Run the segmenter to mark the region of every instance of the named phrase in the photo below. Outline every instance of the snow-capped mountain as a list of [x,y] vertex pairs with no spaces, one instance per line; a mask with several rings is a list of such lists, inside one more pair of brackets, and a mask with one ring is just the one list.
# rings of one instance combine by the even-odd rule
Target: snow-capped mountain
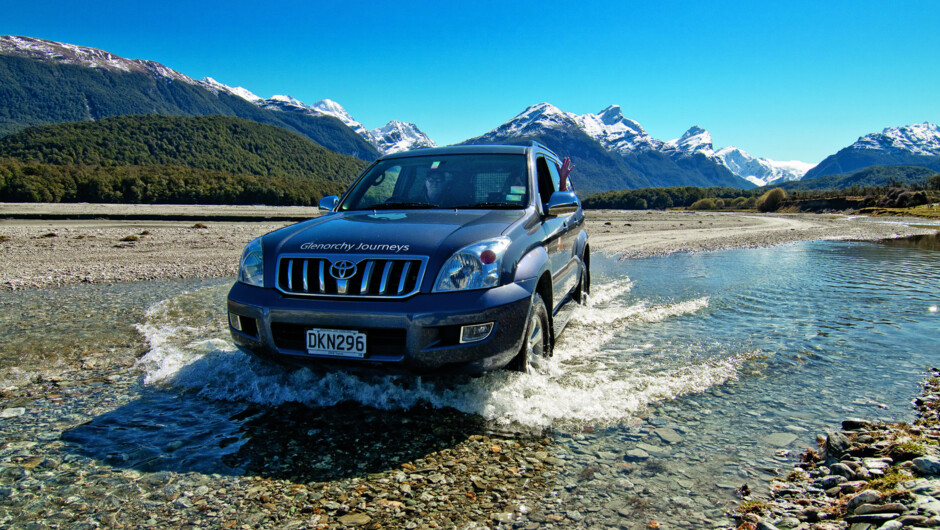
[[608,149],[622,153],[641,150],[662,150],[663,142],[652,137],[646,132],[638,122],[625,118],[622,113],[620,105],[611,105],[597,114],[571,115],[585,132],[596,139]]
[[747,152],[732,145],[719,150],[714,154],[734,173],[757,185],[761,186],[790,181],[800,180],[815,164],[798,161],[777,161],[761,157],[755,157]]
[[801,179],[815,164],[798,161],[776,161],[765,158],[756,157],[745,151],[733,146],[729,146],[716,151],[713,146],[711,135],[708,131],[696,125],[692,127],[679,138],[666,142],[667,149],[673,149],[691,154],[698,153],[714,159],[723,165],[736,175],[758,186]]
[[241,98],[253,103],[259,104],[263,99],[242,87],[230,87],[221,83],[210,77],[205,77],[200,83],[206,88],[214,93],[224,92]]
[[566,112],[546,102],[529,107],[506,123],[479,137],[468,140],[463,143],[512,143],[534,139],[571,156],[579,170],[579,186],[590,191],[644,187],[702,186],[752,187],[749,182],[734,175],[718,161],[698,153],[685,152],[651,136],[636,122],[624,117],[619,106],[613,105],[596,114],[579,115]]
[[910,166],[921,166],[933,169],[940,168],[940,127],[928,122],[886,129],[879,133],[871,133],[861,137],[853,144],[828,157],[806,174],[805,178],[813,178],[830,175],[851,173],[872,166],[880,165],[895,166],[903,165]]
[[531,107],[497,130],[503,134],[521,133],[539,127],[557,127],[575,124],[585,133],[596,140],[607,149],[623,155],[640,152],[659,152],[675,159],[700,154],[728,169],[731,173],[758,186],[775,182],[800,179],[814,165],[798,161],[781,162],[755,157],[744,151],[732,146],[716,151],[713,146],[710,132],[698,126],[693,126],[679,138],[666,142],[650,136],[638,122],[624,117],[620,106],[612,105],[595,114],[578,115],[565,112],[547,103],[542,103]]
[[421,131],[413,124],[393,120],[384,126],[373,130],[369,131],[374,139],[373,144],[382,152],[387,153],[391,153],[426,147],[435,147],[436,145],[426,134]]
[[582,115],[566,112],[548,103],[540,103],[529,107],[511,120],[490,133],[507,136],[522,136],[540,129],[551,128],[576,127],[596,140],[608,150],[624,153],[642,150],[662,150],[663,143],[647,134],[640,124],[623,116],[619,106],[611,105],[597,114],[586,114]]
[[313,107],[324,114],[331,115],[341,120],[358,134],[371,143],[382,153],[391,153],[419,148],[437,146],[434,142],[414,124],[393,120],[389,122],[384,126],[374,129],[368,130],[360,123],[354,120],[351,116],[340,104],[328,99],[324,99],[315,103]]
[[940,126],[925,122],[920,124],[916,124],[894,128],[886,128],[880,133],[872,133],[859,138],[850,148],[858,150],[882,150],[889,154],[896,153],[930,156],[940,156]]
[[190,84],[198,84],[195,80],[187,76],[156,62],[137,59],[126,59],[102,50],[34,38],[8,35],[2,35],[0,39],[0,53],[15,55],[28,58],[95,68],[101,68],[129,72],[139,72],[175,80]]
[[385,154],[424,147],[434,147],[435,143],[414,124],[394,120],[379,128],[368,130],[351,116],[341,104],[329,99],[323,99],[311,105],[306,104],[290,96],[284,95],[276,95],[266,99],[261,99],[247,91],[247,97],[238,93],[238,89],[229,89],[230,92],[267,109],[305,113],[315,115],[331,116],[338,119],[372,145],[381,153]]
[[338,119],[382,153],[433,146],[433,142],[413,124],[394,121],[372,131],[368,130],[350,116],[343,107],[334,101],[327,99],[308,105],[290,96],[278,95],[265,99],[242,87],[230,87],[210,77],[198,81],[156,62],[137,59],[125,59],[104,50],[28,37],[12,36],[0,36],[0,54],[12,55],[37,60],[124,72],[137,72],[201,87],[215,94],[224,93],[238,97],[262,108],[277,111],[286,111],[317,116],[331,116]]

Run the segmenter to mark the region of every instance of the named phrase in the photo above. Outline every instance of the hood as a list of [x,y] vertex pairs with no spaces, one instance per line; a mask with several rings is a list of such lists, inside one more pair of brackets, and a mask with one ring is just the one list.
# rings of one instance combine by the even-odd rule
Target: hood
[[327,215],[280,230],[266,236],[265,246],[277,248],[275,253],[345,254],[436,256],[443,253],[447,256],[463,246],[481,240],[499,236],[511,225],[525,215],[526,210],[390,210],[373,212],[369,211],[341,212]]

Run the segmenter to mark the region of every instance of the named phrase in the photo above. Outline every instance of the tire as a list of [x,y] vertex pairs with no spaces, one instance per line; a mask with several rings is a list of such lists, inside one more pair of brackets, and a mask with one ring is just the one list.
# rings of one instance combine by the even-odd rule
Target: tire
[[581,277],[578,285],[575,291],[574,296],[575,301],[580,304],[583,305],[587,303],[590,292],[590,272],[588,263],[587,263],[582,260],[584,266],[581,273]]
[[527,373],[537,371],[542,361],[552,355],[552,337],[548,313],[545,303],[539,294],[535,293],[532,299],[521,349],[517,356],[506,367],[512,370]]

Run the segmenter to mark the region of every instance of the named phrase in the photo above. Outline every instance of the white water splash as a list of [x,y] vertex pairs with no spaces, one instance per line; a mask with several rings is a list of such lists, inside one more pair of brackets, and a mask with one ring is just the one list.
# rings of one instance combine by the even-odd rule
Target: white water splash
[[367,375],[276,366],[239,351],[228,340],[224,324],[218,318],[201,327],[182,306],[192,304],[193,292],[155,304],[137,329],[150,341],[150,351],[138,361],[145,373],[145,383],[166,385],[192,391],[208,399],[252,402],[272,406],[295,401],[313,407],[328,407],[348,400],[379,409],[407,409],[423,403],[436,408],[449,407],[501,423],[542,426],[584,422],[609,423],[628,421],[654,402],[702,391],[736,377],[738,368],[747,355],[689,361],[684,364],[652,366],[617,361],[643,350],[643,345],[628,350],[607,346],[613,339],[632,326],[658,322],[679,316],[694,314],[709,306],[707,297],[658,306],[624,299],[633,283],[622,278],[595,287],[595,294],[589,304],[577,308],[551,359],[547,359],[542,373],[522,374],[506,371],[490,372],[478,378],[430,378],[396,375]]

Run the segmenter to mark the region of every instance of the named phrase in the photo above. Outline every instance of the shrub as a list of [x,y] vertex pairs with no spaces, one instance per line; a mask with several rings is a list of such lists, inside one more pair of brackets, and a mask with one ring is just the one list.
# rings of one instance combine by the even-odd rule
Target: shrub
[[695,210],[714,210],[716,207],[716,203],[714,199],[710,198],[705,198],[694,202],[690,207],[690,209]]
[[762,212],[774,212],[779,208],[782,202],[786,197],[786,192],[781,188],[775,188],[763,194],[763,195],[756,200],[756,208]]

